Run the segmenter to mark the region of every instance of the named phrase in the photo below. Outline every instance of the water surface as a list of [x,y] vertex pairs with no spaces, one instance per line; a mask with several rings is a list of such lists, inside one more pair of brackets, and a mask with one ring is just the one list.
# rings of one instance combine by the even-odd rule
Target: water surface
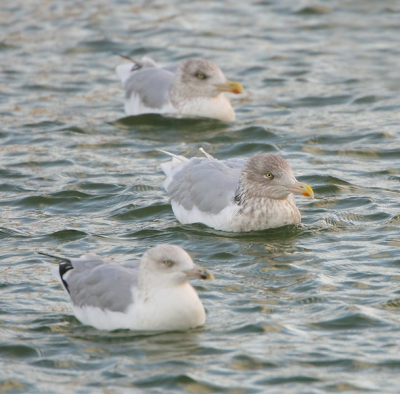
[[[1,247],[0,391],[10,393],[118,392],[185,393],[288,393],[365,392],[398,393],[400,366],[400,263],[399,252],[400,195],[400,91],[399,64],[400,8],[397,1],[259,1],[247,2],[159,1],[141,2],[92,0],[85,1],[18,0],[0,5],[0,229]],[[140,334],[127,331],[103,332],[82,325],[73,317],[65,294],[50,273],[56,264],[40,259],[36,251],[75,256],[90,250],[124,263],[139,257],[151,246],[164,242],[176,243],[188,250],[196,262],[212,270],[217,279],[212,282],[193,282],[207,310],[206,326],[184,333]],[[180,225],[175,219],[162,186],[163,176],[159,166],[166,158],[157,148],[193,156],[201,146],[218,158],[244,157],[263,152],[277,152],[289,161],[298,179],[313,186],[316,199],[296,198],[303,217],[301,225],[244,234],[224,233],[199,225]],[[149,56],[166,65],[196,55],[215,61],[230,79],[241,81],[246,93],[233,99],[238,119],[231,124],[195,119],[180,120],[154,116],[124,118],[123,92],[113,68],[123,62],[118,53],[134,57]]]

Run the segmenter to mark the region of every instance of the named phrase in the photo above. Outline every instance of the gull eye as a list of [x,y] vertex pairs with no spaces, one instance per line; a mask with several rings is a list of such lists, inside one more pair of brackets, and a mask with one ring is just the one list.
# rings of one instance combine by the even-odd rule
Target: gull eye
[[197,78],[201,80],[205,79],[207,78],[205,74],[200,72],[199,71],[196,75]]
[[170,260],[166,260],[163,262],[165,266],[170,267],[172,267],[174,263]]
[[272,173],[267,173],[264,175],[267,179],[271,180],[275,177],[274,176]]

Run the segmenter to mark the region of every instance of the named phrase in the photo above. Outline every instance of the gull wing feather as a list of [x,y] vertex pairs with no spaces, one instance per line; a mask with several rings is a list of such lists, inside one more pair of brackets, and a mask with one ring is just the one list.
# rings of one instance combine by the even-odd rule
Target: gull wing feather
[[127,100],[132,99],[138,99],[142,105],[148,108],[161,109],[165,106],[170,105],[169,96],[169,92],[174,80],[174,73],[165,68],[155,67],[143,67],[132,71],[131,70],[129,77],[124,82],[125,96]]
[[[90,253],[77,258],[67,259],[63,257],[61,262],[68,262],[73,267],[65,272],[61,279],[59,274],[58,278],[67,284],[64,286],[68,292],[74,307],[83,307],[88,306],[118,312],[124,312],[133,302],[132,286],[137,285],[137,279],[138,267],[126,266],[110,262],[95,254]],[[58,258],[55,255],[49,257]]]
[[166,173],[167,179],[164,183],[165,188],[170,195],[171,202],[182,207],[187,211],[197,208],[201,212],[212,214],[217,214],[232,203],[237,189],[241,171],[246,161],[238,159],[234,160],[220,161],[214,159],[204,158],[193,158],[188,161],[182,162],[181,166],[176,168],[169,173]]

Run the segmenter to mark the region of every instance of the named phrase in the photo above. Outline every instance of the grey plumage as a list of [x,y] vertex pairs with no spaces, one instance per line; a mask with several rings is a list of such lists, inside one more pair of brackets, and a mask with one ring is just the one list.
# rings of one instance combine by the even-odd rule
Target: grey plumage
[[130,269],[118,264],[110,264],[104,265],[100,260],[95,268],[94,266],[95,262],[90,262],[90,264],[74,264],[74,268],[70,273],[66,281],[69,287],[72,302],[78,307],[91,306],[116,312],[124,312],[130,304],[134,301],[131,289],[133,285],[137,284],[137,275]]
[[175,174],[171,183],[166,189],[170,196],[171,200],[175,200],[187,210],[191,210],[195,205],[200,211],[213,214],[217,214],[231,202],[234,196],[234,193],[237,188],[241,171],[246,161],[238,159],[233,159],[224,161],[210,160],[203,158],[193,158],[183,169]]
[[123,64],[117,67],[116,71],[122,81],[125,92],[125,112],[129,115],[138,115],[148,113],[168,114],[180,117],[185,116],[196,116],[213,118],[229,122],[234,120],[235,116],[227,92],[238,94],[242,92],[243,88],[239,83],[227,80],[221,70],[213,63],[205,59],[197,58],[184,60],[178,64],[164,67],[158,66],[152,59],[144,57],[141,61],[133,60],[131,64]]
[[227,231],[249,231],[277,227],[289,224],[300,223],[301,218],[292,193],[301,194],[308,197],[313,197],[313,192],[310,186],[297,181],[288,163],[280,156],[268,153],[255,155],[247,160],[239,159],[232,159],[219,161],[203,151],[205,158],[194,158],[188,159],[165,152],[173,156],[172,162],[162,163],[161,167],[167,176],[164,182],[164,186],[170,196],[171,205],[175,215],[181,223],[203,223],[214,228]]
[[[64,287],[68,292],[74,305],[79,307],[88,306],[96,307],[106,310],[117,312],[124,312],[129,305],[134,301],[131,290],[132,286],[137,284],[137,276],[138,268],[134,265],[122,265],[108,262],[97,255],[93,254],[88,254],[83,258],[76,258],[70,259],[39,252],[40,254],[60,260],[59,270],[60,278]],[[68,269],[61,269],[68,263]]]
[[204,324],[205,318],[205,310],[195,290],[188,282],[189,278],[195,277],[203,280],[212,279],[213,275],[206,269],[195,265],[186,251],[175,245],[161,244],[147,250],[140,259],[140,264],[133,263],[121,265],[106,260],[95,254],[86,254],[78,258],[67,259],[40,253],[60,260],[59,269],[55,274],[68,292],[75,316],[84,324],[100,329],[111,330],[122,329],[162,331],[186,329]]
[[144,105],[150,108],[161,108],[169,99],[169,92],[174,80],[174,73],[167,68],[155,67],[145,67],[132,73],[125,83],[125,96],[128,100],[133,94],[137,94],[141,99]]

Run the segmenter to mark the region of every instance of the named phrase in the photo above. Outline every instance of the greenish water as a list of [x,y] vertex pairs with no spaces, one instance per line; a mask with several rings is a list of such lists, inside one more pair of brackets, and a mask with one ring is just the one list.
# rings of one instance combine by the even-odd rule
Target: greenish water
[[[18,0],[0,4],[0,273],[0,392],[13,393],[139,393],[300,393],[353,392],[398,393],[400,385],[400,234],[400,86],[399,67],[400,7],[398,1],[273,1],[167,2]],[[184,246],[196,262],[212,270],[217,279],[210,283],[193,282],[207,310],[207,325],[191,332],[144,335],[127,331],[103,332],[81,325],[73,316],[63,290],[50,273],[55,264],[40,259],[36,251],[75,256],[90,250],[124,263],[138,257],[148,248],[164,241]],[[277,152],[289,161],[298,179],[313,186],[316,199],[296,198],[302,213],[302,225],[243,234],[224,233],[199,225],[180,225],[175,219],[162,186],[163,176],[159,164],[167,159],[156,148],[193,156],[201,146],[218,158],[243,157],[262,152]],[[234,100],[237,122],[227,125],[209,120],[179,120],[153,116],[123,118],[123,92],[113,68],[122,62],[116,53],[137,57],[147,55],[166,65],[196,55],[215,61],[229,78],[242,82],[247,92]]]

